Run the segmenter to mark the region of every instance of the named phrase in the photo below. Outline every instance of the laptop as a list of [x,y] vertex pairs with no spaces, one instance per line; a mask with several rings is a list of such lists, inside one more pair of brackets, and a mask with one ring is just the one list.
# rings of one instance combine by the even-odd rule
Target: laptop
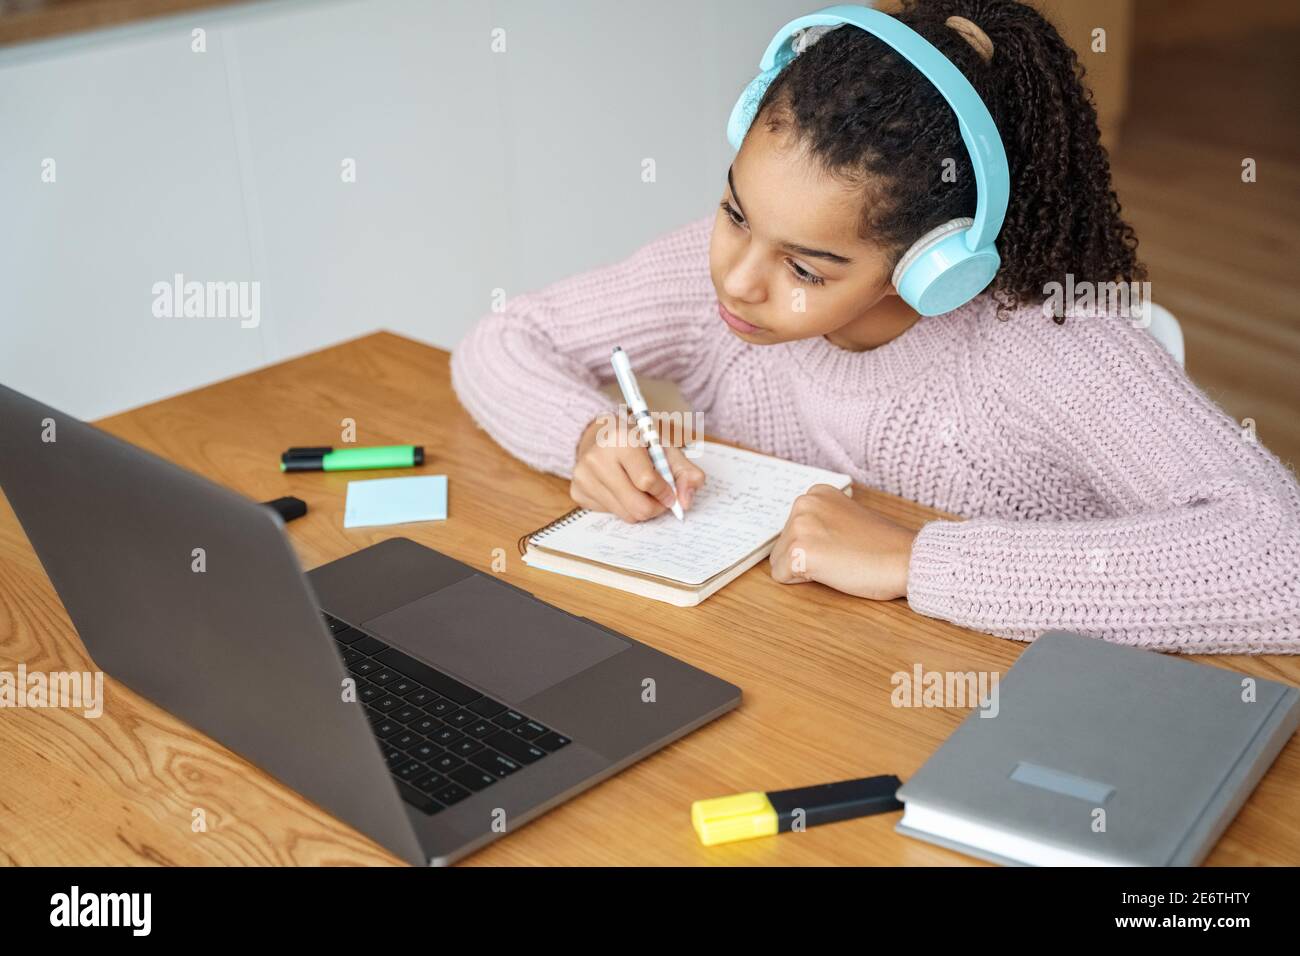
[[740,704],[739,688],[599,624],[553,607],[501,579],[402,537],[388,539],[304,574],[275,511],[4,386],[0,386],[0,485],[97,667],[262,768],[307,798],[411,863],[451,864]]

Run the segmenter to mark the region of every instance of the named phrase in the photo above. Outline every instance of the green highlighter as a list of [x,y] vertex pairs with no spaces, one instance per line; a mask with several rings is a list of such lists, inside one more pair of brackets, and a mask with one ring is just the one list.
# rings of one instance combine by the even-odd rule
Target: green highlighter
[[348,448],[336,450],[330,447],[293,447],[281,455],[280,471],[334,471],[410,467],[424,464],[424,446],[406,445],[385,446]]

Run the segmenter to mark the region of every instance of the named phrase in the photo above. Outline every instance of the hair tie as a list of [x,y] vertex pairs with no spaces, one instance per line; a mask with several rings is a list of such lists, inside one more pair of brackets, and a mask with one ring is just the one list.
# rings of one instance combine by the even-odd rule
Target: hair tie
[[944,24],[959,33],[976,51],[986,65],[991,62],[994,51],[993,43],[984,31],[970,20],[960,16],[950,16]]

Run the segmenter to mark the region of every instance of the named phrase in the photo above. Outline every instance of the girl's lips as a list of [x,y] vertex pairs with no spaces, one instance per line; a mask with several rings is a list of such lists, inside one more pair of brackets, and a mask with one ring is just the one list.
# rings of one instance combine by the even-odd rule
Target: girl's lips
[[754,325],[743,320],[731,313],[723,306],[719,303],[718,310],[720,316],[724,322],[737,331],[744,333],[751,333],[760,331],[760,327]]

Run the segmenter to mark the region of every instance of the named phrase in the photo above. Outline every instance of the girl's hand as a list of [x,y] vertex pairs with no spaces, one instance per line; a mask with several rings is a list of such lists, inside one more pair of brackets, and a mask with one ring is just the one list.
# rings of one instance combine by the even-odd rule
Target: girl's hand
[[797,499],[770,555],[771,572],[774,579],[786,584],[816,581],[846,593],[875,600],[888,600],[906,596],[912,546],[916,533],[900,526],[855,501],[833,486],[819,483]]
[[[608,425],[608,432],[619,433],[614,413],[607,413],[590,422],[579,441],[570,492],[572,499],[579,505],[594,511],[614,513],[627,522],[634,523],[650,519],[670,509],[674,500],[672,488],[656,471],[647,448],[637,443],[603,443],[597,440],[603,426]],[[695,493],[705,480],[705,474],[685,457],[681,449],[670,445],[662,435],[661,441],[678,490],[678,500],[684,510],[689,510]],[[638,434],[634,425],[628,425],[621,433],[633,437]]]

